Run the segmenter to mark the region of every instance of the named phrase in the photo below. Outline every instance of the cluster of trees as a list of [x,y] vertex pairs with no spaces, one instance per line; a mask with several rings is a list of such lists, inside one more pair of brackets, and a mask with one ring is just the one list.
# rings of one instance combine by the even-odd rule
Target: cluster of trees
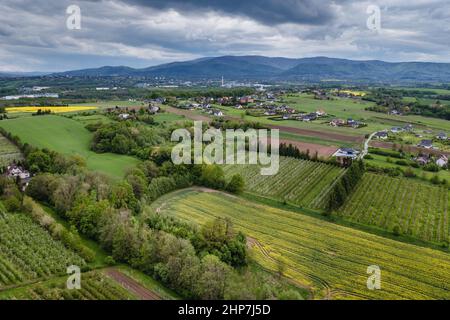
[[42,110],[43,109],[38,109],[37,112],[33,113],[32,116],[36,116],[49,115],[51,114],[51,110],[50,109],[46,109]]
[[[394,109],[403,113],[404,114],[415,114],[424,116],[450,120],[450,103],[441,103],[440,98],[447,98],[447,96],[430,95],[430,92],[418,91],[394,90],[384,88],[373,90],[369,95],[362,98],[369,101],[377,102],[375,106],[368,107],[367,110],[378,112],[387,112]],[[412,96],[418,98],[425,98],[429,99],[436,98],[435,103],[431,104],[426,104],[422,103],[418,100],[411,102],[401,99],[406,96],[410,97]]]
[[151,152],[154,146],[162,144],[170,138],[168,130],[150,127],[133,122],[127,122],[115,122],[114,123],[98,125],[94,134],[91,145],[91,149],[96,152],[111,152],[119,154],[124,154],[135,155],[142,159],[148,159]]
[[327,206],[327,212],[329,215],[332,211],[336,210],[342,206],[347,198],[353,191],[361,179],[364,173],[365,169],[364,165],[362,160],[355,160],[350,166],[342,176],[335,183],[330,193]]
[[210,123],[211,127],[218,129],[226,130],[227,129],[232,129],[236,130],[241,129],[245,131],[248,129],[265,129],[264,125],[258,122],[255,122],[243,120],[239,121],[240,120],[228,120],[221,118],[217,118]]
[[308,149],[305,151],[301,151],[295,146],[291,144],[281,143],[279,146],[279,154],[282,156],[291,157],[299,159],[308,160],[317,160],[318,156],[317,151],[312,157],[310,154],[310,150]]
[[153,229],[165,231],[183,239],[187,239],[191,242],[195,249],[197,254],[201,257],[210,254],[217,256],[222,261],[234,267],[242,267],[247,265],[246,242],[246,238],[243,233],[234,231],[232,222],[228,219],[218,218],[205,224],[199,229],[197,225],[184,222],[171,216],[153,212],[148,210],[144,214],[146,223]]
[[155,89],[145,96],[149,99],[155,99],[163,97],[175,97],[183,99],[199,97],[203,97],[216,98],[227,96],[228,97],[237,97],[254,94],[254,89],[250,88],[242,87],[237,88],[217,88],[195,89]]

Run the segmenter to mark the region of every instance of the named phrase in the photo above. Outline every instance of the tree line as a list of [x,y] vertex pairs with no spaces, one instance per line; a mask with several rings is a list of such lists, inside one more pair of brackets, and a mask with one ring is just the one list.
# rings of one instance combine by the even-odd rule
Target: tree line
[[345,172],[335,183],[330,193],[328,201],[326,213],[329,214],[334,211],[340,208],[345,202],[347,198],[351,195],[355,188],[362,178],[365,170],[363,160],[355,160]]

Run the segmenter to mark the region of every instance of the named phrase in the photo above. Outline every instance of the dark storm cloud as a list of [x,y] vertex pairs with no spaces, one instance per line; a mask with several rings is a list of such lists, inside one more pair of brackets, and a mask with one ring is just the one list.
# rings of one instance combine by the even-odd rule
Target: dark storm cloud
[[334,15],[331,1],[325,0],[320,1],[314,0],[260,0],[256,1],[250,0],[166,0],[123,0],[126,2],[159,9],[174,9],[178,11],[205,11],[212,10],[234,15],[247,16],[264,24],[271,25],[283,23],[311,24],[314,25],[326,23],[332,19]]
[[[58,71],[105,65],[127,65],[135,67],[144,67],[161,63],[191,59],[206,56],[235,55],[257,55],[299,57],[318,55],[354,59],[378,59],[390,61],[420,60],[425,61],[449,61],[450,51],[448,36],[450,29],[450,2],[446,0],[326,0],[183,0],[19,0],[0,0],[0,70],[41,71]],[[82,30],[68,30],[66,26],[66,8],[73,4],[81,6]],[[366,27],[368,5],[378,4],[381,9],[381,31],[373,32]]]

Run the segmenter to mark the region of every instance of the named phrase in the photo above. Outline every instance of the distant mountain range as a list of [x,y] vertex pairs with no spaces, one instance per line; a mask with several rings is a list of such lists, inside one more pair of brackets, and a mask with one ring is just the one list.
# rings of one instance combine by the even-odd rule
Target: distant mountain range
[[184,79],[219,79],[223,76],[228,80],[242,80],[309,81],[335,80],[342,81],[391,82],[450,82],[450,63],[408,62],[391,63],[376,60],[362,61],[321,57],[293,59],[287,58],[276,58],[260,56],[222,56],[197,59],[189,61],[164,64],[141,69],[137,69],[124,66],[106,66],[98,68],[63,72],[52,74],[58,76],[104,77],[115,76],[127,76],[160,77]]
[[0,78],[3,77],[3,78],[8,77],[25,77],[42,76],[51,74],[51,72],[0,72]]

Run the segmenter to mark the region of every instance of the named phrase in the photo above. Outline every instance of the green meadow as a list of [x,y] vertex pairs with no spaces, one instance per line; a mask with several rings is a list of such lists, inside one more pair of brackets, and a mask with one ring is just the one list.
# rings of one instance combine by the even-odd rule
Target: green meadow
[[19,136],[22,141],[34,146],[42,148],[46,148],[68,155],[79,155],[86,159],[88,169],[101,172],[111,177],[119,178],[123,176],[126,169],[137,164],[138,160],[132,157],[108,153],[100,154],[90,151],[89,146],[91,141],[92,135],[84,126],[82,123],[65,117],[50,115],[48,116],[36,116],[22,117],[15,119],[1,121],[0,126],[15,135]]

